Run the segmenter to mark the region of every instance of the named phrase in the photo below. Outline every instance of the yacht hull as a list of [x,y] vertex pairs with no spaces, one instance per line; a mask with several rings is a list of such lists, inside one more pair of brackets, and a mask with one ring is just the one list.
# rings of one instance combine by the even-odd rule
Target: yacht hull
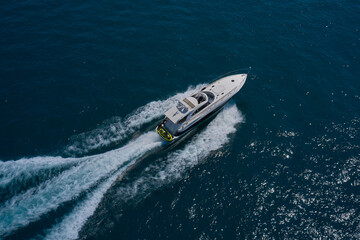
[[168,110],[165,114],[165,119],[157,126],[156,130],[161,137],[167,141],[171,142],[178,138],[182,137],[192,130],[201,123],[212,116],[216,115],[217,112],[224,107],[229,100],[240,90],[246,81],[247,75],[245,74],[239,74],[235,75],[231,75],[220,79],[212,83],[205,87],[200,91],[185,99],[179,102],[178,105]]

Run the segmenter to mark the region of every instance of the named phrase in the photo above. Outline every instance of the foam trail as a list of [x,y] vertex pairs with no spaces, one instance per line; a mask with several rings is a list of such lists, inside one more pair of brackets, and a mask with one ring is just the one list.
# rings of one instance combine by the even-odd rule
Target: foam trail
[[67,215],[64,220],[50,229],[47,233],[45,239],[51,240],[64,239],[77,239],[79,231],[86,221],[94,212],[106,192],[117,178],[127,167],[127,166],[117,171],[115,174],[103,183],[93,192],[91,192],[85,201],[75,207],[72,212]]
[[[102,148],[127,137],[138,129],[144,124],[148,123],[161,116],[168,107],[175,104],[179,100],[184,98],[193,92],[198,90],[205,85],[201,84],[194,87],[189,87],[185,92],[177,94],[165,100],[151,102],[139,108],[127,116],[124,121],[118,117],[108,121],[98,128],[92,131],[78,135],[73,138],[73,142],[68,145],[65,150],[65,154],[70,155],[83,155],[91,151]],[[45,157],[24,158],[16,161],[0,161],[0,191],[7,192],[7,196],[23,191],[24,188],[35,185],[52,177],[65,169],[75,165],[89,158],[85,157],[81,158],[68,157],[70,158],[45,156]]]
[[163,142],[155,132],[148,132],[123,147],[106,153],[93,156],[88,158],[80,164],[73,167],[54,178],[26,191],[25,193],[15,196],[3,204],[0,209],[0,215],[2,219],[0,222],[0,236],[13,231],[18,228],[26,225],[33,221],[39,220],[41,216],[51,210],[56,209],[60,204],[75,198],[80,194],[93,186],[102,179],[122,167],[124,167],[133,162],[147,152],[157,147],[161,146]]
[[100,127],[94,130],[74,136],[70,144],[64,149],[64,154],[71,156],[76,156],[83,155],[95,150],[105,147],[122,140],[137,130],[145,124],[150,122],[155,119],[161,117],[166,110],[180,100],[186,97],[192,93],[201,89],[205,84],[201,84],[194,87],[189,87],[185,92],[179,93],[165,100],[153,101],[139,108],[129,115],[124,119],[117,117],[104,122]]
[[[119,192],[121,198],[131,198],[140,193],[142,194],[147,192],[152,191],[161,186],[172,181],[180,178],[186,169],[197,164],[202,159],[207,156],[210,152],[218,149],[230,140],[228,135],[236,131],[235,125],[243,121],[243,117],[235,105],[231,105],[223,110],[208,126],[205,130],[201,133],[183,149],[169,154],[163,164],[157,165],[153,165],[147,168],[141,178],[131,185],[120,189]],[[106,191],[116,179],[120,172],[117,172],[90,195],[85,201],[81,203],[68,215],[58,224],[48,231],[47,239],[74,239],[78,238],[78,233],[86,221],[94,212]]]
[[162,163],[163,164],[152,165],[145,169],[141,178],[129,185],[119,188],[118,192],[120,197],[125,200],[133,198],[140,195],[141,198],[150,192],[164,185],[181,178],[187,169],[197,164],[213,151],[220,149],[223,145],[229,141],[229,137],[228,135],[235,132],[237,124],[245,120],[237,108],[235,104],[227,106],[207,127],[204,131],[194,138],[190,143],[186,145],[184,149],[170,153]]
[[26,158],[20,159],[16,161],[10,160],[12,161],[0,161],[0,188],[4,188],[8,186],[12,182],[16,179],[18,183],[24,181],[27,179],[33,177],[37,173],[49,169],[67,167],[71,166],[75,164],[84,159],[85,158],[72,158],[52,157],[42,157]]

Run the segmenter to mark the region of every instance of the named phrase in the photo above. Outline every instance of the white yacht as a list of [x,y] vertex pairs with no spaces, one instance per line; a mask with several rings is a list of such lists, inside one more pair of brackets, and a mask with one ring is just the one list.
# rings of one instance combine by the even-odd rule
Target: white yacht
[[190,130],[196,125],[215,113],[219,110],[241,89],[245,82],[248,74],[237,74],[224,77],[214,82],[203,88],[198,92],[178,102],[176,106],[174,106],[165,112],[165,119],[157,126],[156,130],[162,138],[168,141],[172,141],[181,136]]

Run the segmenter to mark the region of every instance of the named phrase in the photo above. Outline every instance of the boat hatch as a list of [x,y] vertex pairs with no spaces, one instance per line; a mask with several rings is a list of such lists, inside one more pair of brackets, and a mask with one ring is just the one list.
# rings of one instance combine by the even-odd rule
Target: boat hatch
[[214,85],[216,86],[211,89],[214,93],[218,95],[222,93],[225,89],[226,88],[222,85]]

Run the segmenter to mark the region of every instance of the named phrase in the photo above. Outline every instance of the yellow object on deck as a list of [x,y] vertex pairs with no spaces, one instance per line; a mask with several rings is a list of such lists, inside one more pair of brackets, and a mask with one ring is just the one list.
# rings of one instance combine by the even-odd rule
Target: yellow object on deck
[[172,135],[164,128],[160,126],[158,126],[157,129],[158,134],[164,139],[168,141],[172,141],[173,139]]

